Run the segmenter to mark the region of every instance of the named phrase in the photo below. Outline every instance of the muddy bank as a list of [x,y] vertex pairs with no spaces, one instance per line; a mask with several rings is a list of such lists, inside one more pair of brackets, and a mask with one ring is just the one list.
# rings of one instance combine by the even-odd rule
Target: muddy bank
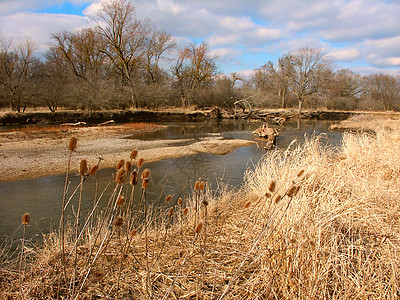
[[97,111],[93,112],[83,111],[67,111],[45,112],[8,113],[0,115],[0,125],[38,124],[53,124],[72,123],[83,122],[89,125],[98,124],[112,120],[116,123],[141,122],[174,121],[200,121],[209,118],[215,118],[221,116],[213,110],[195,111],[167,110],[160,111],[142,110],[119,110],[117,111]]
[[321,111],[305,111],[299,112],[295,110],[255,110],[251,113],[236,113],[232,111],[228,111],[217,108],[201,110],[194,111],[175,109],[168,109],[160,111],[146,110],[134,110],[100,111],[91,112],[83,111],[68,111],[46,112],[5,113],[0,116],[0,125],[42,124],[58,124],[83,122],[88,125],[95,125],[112,120],[116,123],[141,122],[178,121],[202,121],[206,119],[216,119],[225,118],[267,121],[275,122],[274,120],[282,118],[288,120],[296,118],[324,120],[344,120],[359,113],[355,112]]

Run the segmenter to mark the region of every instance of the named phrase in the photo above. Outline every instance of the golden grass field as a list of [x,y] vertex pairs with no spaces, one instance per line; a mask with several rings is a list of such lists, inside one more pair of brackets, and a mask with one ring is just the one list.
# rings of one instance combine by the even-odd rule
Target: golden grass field
[[[101,190],[93,196],[94,212],[82,220],[73,217],[71,222],[61,221],[61,230],[56,230],[45,238],[44,244],[37,247],[22,239],[16,256],[8,259],[2,255],[0,269],[0,297],[7,299],[341,299],[397,299],[400,295],[399,283],[400,211],[400,121],[381,119],[374,128],[376,134],[344,134],[340,149],[328,148],[319,144],[318,137],[310,138],[304,145],[290,147],[284,151],[276,151],[265,157],[254,170],[245,173],[245,186],[240,191],[231,191],[222,185],[212,191],[200,180],[184,194],[179,192],[166,199],[161,207],[152,207],[153,200],[147,197],[148,182],[152,177],[150,172],[143,167],[136,156],[125,157],[109,187],[113,192],[106,207],[100,211],[95,204],[102,196]],[[69,200],[76,187],[75,195],[71,200],[79,217],[80,195],[85,180],[95,180],[82,162],[80,172],[82,180],[79,186],[69,188],[65,195],[65,207],[72,204]],[[132,189],[141,189],[140,197],[134,200],[131,194]],[[130,171],[126,161],[132,162],[133,167]],[[68,153],[74,155],[73,143]],[[29,225],[23,224],[21,228],[29,230]],[[60,199],[60,212],[63,206]]]

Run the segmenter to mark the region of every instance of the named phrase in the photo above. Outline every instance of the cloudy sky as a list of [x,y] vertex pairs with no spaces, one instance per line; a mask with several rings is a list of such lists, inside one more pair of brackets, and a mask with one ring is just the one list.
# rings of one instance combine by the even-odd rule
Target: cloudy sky
[[[150,19],[152,23],[176,37],[178,44],[183,45],[190,41],[200,42],[205,41],[218,56],[220,71],[224,73],[238,72],[245,74],[261,66],[269,60],[274,61],[283,54],[304,47],[320,48],[333,62],[336,69],[347,68],[362,74],[381,72],[400,75],[400,0],[235,0],[135,0],[136,14],[139,19]],[[101,7],[100,0],[0,0],[0,36],[13,37],[14,40],[29,38],[36,42],[38,51],[45,51],[48,46],[50,33],[65,30],[75,30],[89,25],[89,16]]]

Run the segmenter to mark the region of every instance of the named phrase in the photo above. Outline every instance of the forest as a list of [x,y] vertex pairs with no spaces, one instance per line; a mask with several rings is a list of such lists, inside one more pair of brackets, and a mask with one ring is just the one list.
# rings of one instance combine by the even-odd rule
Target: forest
[[34,42],[29,40],[18,42],[4,38],[0,39],[0,107],[23,113],[27,107],[46,107],[53,112],[59,109],[81,109],[86,110],[143,108],[156,109],[167,107],[201,108],[215,106],[233,109],[235,101],[244,99],[255,107],[341,110],[400,111],[400,77],[387,74],[360,75],[348,69],[340,69],[319,49],[305,47],[289,51],[276,61],[269,61],[255,70],[249,78],[241,77],[238,73],[224,74],[218,64],[218,58],[206,43],[190,43],[180,48],[172,35],[155,27],[149,20],[141,20],[136,16],[134,5],[125,0],[111,0],[103,3],[102,8],[91,21],[92,26],[76,31],[51,33],[51,43],[45,54],[38,55]]

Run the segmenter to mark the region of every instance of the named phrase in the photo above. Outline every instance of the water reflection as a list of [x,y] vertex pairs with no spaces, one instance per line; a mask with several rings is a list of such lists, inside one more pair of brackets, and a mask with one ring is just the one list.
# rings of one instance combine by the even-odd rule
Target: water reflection
[[[179,194],[186,184],[191,187],[197,178],[204,178],[213,188],[221,181],[235,187],[242,184],[244,172],[255,165],[263,155],[269,155],[263,149],[266,142],[258,139],[250,133],[261,124],[241,121],[223,120],[222,121],[175,123],[169,123],[167,127],[155,133],[132,136],[128,138],[147,139],[183,139],[192,138],[197,139],[217,134],[230,139],[239,139],[256,140],[258,144],[237,149],[231,153],[222,156],[203,153],[179,158],[169,159],[144,165],[151,170],[151,182],[148,199],[155,202],[169,194]],[[65,175],[58,175],[29,180],[25,180],[7,183],[0,183],[0,236],[9,235],[20,225],[22,215],[26,212],[30,212],[31,222],[27,231],[30,236],[38,236],[42,233],[47,233],[52,227],[57,229],[60,212]],[[341,134],[337,132],[328,132],[329,122],[302,120],[301,129],[296,122],[288,123],[281,129],[277,144],[279,148],[286,148],[295,139],[299,142],[304,141],[304,135],[326,133],[323,142],[338,145],[341,140]],[[96,182],[94,178],[88,178],[84,184],[84,191],[82,205],[82,214],[87,213],[93,204]],[[100,169],[98,173],[98,188],[101,192],[112,179],[113,169]],[[79,184],[79,176],[72,174],[70,191]],[[105,205],[113,188],[104,195],[101,205]],[[72,201],[68,215],[72,215],[71,207],[77,207],[77,196]]]

